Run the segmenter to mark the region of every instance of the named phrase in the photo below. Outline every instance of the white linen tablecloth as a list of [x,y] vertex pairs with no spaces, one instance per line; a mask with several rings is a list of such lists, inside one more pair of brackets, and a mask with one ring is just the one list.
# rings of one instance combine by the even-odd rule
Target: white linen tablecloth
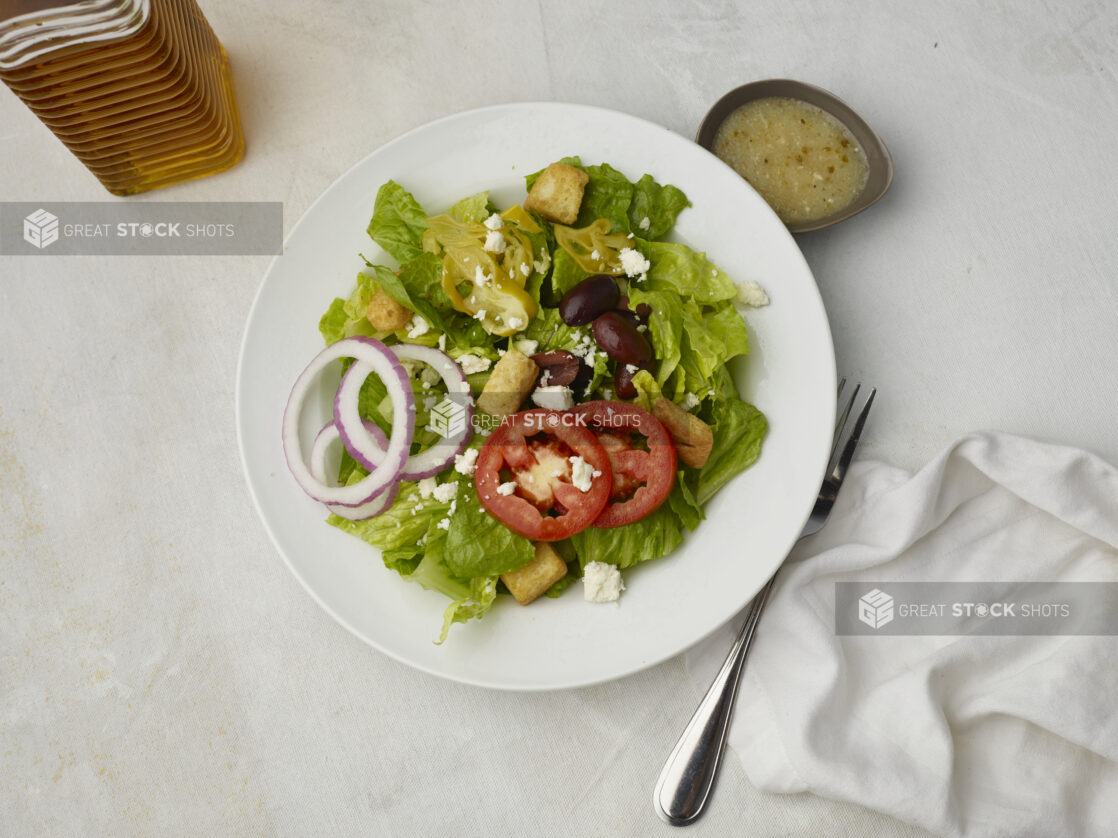
[[[233,423],[233,377],[242,326],[269,258],[43,258],[0,259],[0,834],[669,834],[652,813],[651,790],[660,766],[698,698],[680,658],[607,686],[545,695],[498,694],[434,680],[371,651],[330,620],[286,571],[257,520],[241,476]],[[1107,2],[1013,5],[781,2],[449,3],[201,2],[230,55],[249,149],[234,171],[131,200],[282,200],[287,230],[337,176],[380,144],[436,117],[475,106],[521,100],[577,101],[627,111],[691,137],[707,108],[729,88],[757,78],[794,77],[831,89],[858,109],[884,137],[896,160],[896,183],[879,206],[832,229],[799,238],[830,313],[840,373],[881,388],[861,455],[912,471],[965,431],[999,429],[1085,448],[1118,462],[1113,385],[1118,376],[1118,262],[1112,237],[1118,182],[1112,154],[1118,129],[1118,10]],[[698,835],[923,835],[887,815],[813,795],[758,793],[729,758],[707,816],[688,831]],[[8,90],[0,91],[0,200],[104,200],[110,197]]]
[[[730,740],[751,782],[764,790],[813,793],[860,803],[946,835],[1112,835],[1118,816],[1118,716],[1112,698],[1118,691],[1118,640],[1114,635],[1078,636],[1065,633],[1107,604],[1100,583],[1118,583],[1118,469],[1085,451],[989,432],[961,437],[915,474],[866,460],[852,466],[826,528],[799,544],[779,574],[751,648]],[[1070,618],[1041,625],[1037,635],[837,635],[838,583],[859,583],[857,591],[887,591],[899,598],[877,632],[916,604],[936,604],[931,586],[911,584],[995,582],[1018,615],[1029,582],[1053,606],[1066,605]],[[727,626],[686,654],[697,686],[709,685],[733,637]],[[1090,587],[1072,602],[1048,583],[1081,583]],[[1006,619],[989,617],[988,631],[1004,630]],[[970,583],[955,590],[981,591]]]

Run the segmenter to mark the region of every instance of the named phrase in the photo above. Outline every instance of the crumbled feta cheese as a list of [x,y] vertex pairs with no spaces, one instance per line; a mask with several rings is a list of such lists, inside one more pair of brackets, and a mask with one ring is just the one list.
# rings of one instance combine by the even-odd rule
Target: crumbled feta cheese
[[650,229],[650,225],[651,223],[649,218],[646,216],[641,219],[638,225],[641,230],[646,231]]
[[484,287],[488,285],[491,280],[491,277],[485,273],[481,265],[477,265],[475,268],[474,284],[479,287]]
[[617,566],[595,561],[586,564],[584,568],[584,597],[586,601],[599,603],[606,602],[614,602],[618,600],[621,592],[625,587],[621,577],[620,571]]
[[623,248],[620,252],[621,265],[627,276],[635,279],[639,282],[647,279],[647,272],[651,266],[649,261],[638,251],[632,248]]
[[599,251],[596,249],[594,250],[593,250],[591,254],[591,258],[595,260],[599,260],[600,259],[600,255]]
[[533,267],[536,272],[541,273],[546,273],[548,266],[548,262],[545,258],[545,260],[537,260],[533,262]]
[[413,509],[413,513],[424,510],[424,504],[421,502],[417,502]]
[[631,375],[635,375],[638,371],[639,368],[635,365],[629,364],[624,365],[626,371]]
[[462,453],[455,456],[455,471],[466,476],[473,476],[476,466],[479,449],[468,449]]
[[538,341],[529,339],[519,339],[514,344],[514,348],[526,356],[530,356],[536,354],[538,350]]
[[748,306],[755,307],[762,307],[768,305],[770,301],[765,291],[760,284],[755,281],[747,281],[739,283],[737,297],[740,302]]
[[532,395],[532,400],[537,406],[548,409],[560,411],[570,409],[574,404],[573,394],[569,387],[562,385],[538,386]]
[[527,262],[521,262],[519,268],[524,277],[528,277],[532,273],[532,269]]
[[484,251],[495,253],[500,253],[504,251],[506,246],[503,234],[497,230],[490,230],[486,236],[486,240],[484,244]]
[[487,313],[485,309],[479,309],[473,317],[482,322],[485,318]]
[[503,226],[504,222],[497,213],[493,213],[485,220],[484,225],[490,231],[500,230]]
[[412,339],[417,338],[425,334],[429,331],[430,326],[426,320],[419,314],[413,314],[408,326],[407,336]]
[[580,456],[575,456],[568,458],[572,465],[571,483],[583,493],[590,491],[593,478],[597,477],[601,475],[601,471],[594,468]]
[[459,356],[456,360],[464,373],[468,375],[485,371],[489,369],[492,362],[488,359],[471,353]]
[[499,495],[506,496],[510,496],[514,494],[517,484],[513,481],[508,481],[510,482],[503,483],[498,486],[496,491]]
[[681,405],[684,409],[689,411],[700,405],[700,400],[693,392],[686,392]]
[[443,351],[445,351],[446,345],[446,333],[440,333],[438,340],[438,348]]
[[449,530],[450,522],[450,518],[443,518],[435,525],[439,528],[445,530]]
[[509,317],[507,322],[509,327],[515,330],[523,328],[525,324],[526,325],[524,320],[518,317]]
[[457,495],[458,485],[455,481],[437,485],[433,489],[432,494],[437,501],[441,503],[445,503],[452,502]]
[[437,480],[434,476],[419,480],[417,486],[421,499],[429,499],[434,493],[437,487]]

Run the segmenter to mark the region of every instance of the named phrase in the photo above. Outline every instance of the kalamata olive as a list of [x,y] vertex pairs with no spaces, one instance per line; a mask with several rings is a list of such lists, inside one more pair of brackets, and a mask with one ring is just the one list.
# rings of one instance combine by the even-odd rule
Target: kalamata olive
[[616,310],[625,315],[636,325],[641,325],[646,324],[652,310],[651,306],[647,303],[640,303],[634,309],[630,305],[630,298],[626,295],[621,295]]
[[636,326],[617,311],[609,311],[594,319],[592,328],[597,344],[613,359],[624,364],[635,364],[653,359],[651,346],[643,334],[637,330]]
[[637,391],[631,380],[636,372],[643,369],[652,372],[652,361],[643,361],[636,365],[619,365],[614,380],[615,392],[618,397],[624,399],[631,399],[637,397]]
[[586,363],[583,359],[579,359],[579,367],[578,372],[574,381],[570,386],[577,394],[583,394],[587,386],[591,383],[594,373],[594,368]]
[[614,309],[617,305],[620,294],[616,280],[610,276],[601,274],[592,276],[580,282],[566,293],[559,304],[560,316],[567,325],[580,326],[589,323],[603,313]]
[[541,368],[541,384],[548,385],[569,385],[576,380],[580,370],[580,359],[572,353],[564,350],[557,350],[548,352],[534,354],[530,357]]
[[619,309],[614,312],[621,316],[635,327],[641,325],[642,322],[635,312],[625,309]]

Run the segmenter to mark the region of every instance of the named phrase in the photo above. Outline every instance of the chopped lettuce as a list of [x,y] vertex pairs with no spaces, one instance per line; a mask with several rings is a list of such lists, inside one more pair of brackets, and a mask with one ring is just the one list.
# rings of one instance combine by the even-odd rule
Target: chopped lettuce
[[[607,218],[613,232],[624,232],[650,263],[646,279],[626,281],[631,306],[650,305],[647,332],[657,362],[653,374],[641,371],[634,378],[639,403],[649,409],[662,395],[686,406],[710,424],[714,438],[713,454],[701,470],[681,465],[668,500],[639,522],[611,529],[587,528],[555,546],[568,564],[568,573],[546,593],[555,597],[580,577],[583,565],[597,559],[625,568],[671,553],[704,520],[703,505],[735,475],[757,460],[768,425],[763,414],[740,398],[725,363],[750,350],[746,325],[733,303],[737,289],[730,277],[704,255],[685,245],[662,241],[689,203],[683,192],[646,174],[634,183],[608,164],[586,165],[576,156],[560,161],[584,170],[589,177],[576,226]],[[593,341],[590,328],[565,325],[555,306],[587,274],[564,249],[556,247],[552,225],[535,216],[540,232],[527,232],[535,264],[523,287],[539,305],[538,315],[512,341],[493,336],[475,319],[455,309],[443,288],[442,260],[437,243],[423,247],[428,215],[414,196],[392,180],[379,189],[367,232],[398,266],[367,263],[349,297],[334,299],[318,324],[326,344],[352,335],[371,335],[390,343],[403,341],[443,346],[454,359],[468,353],[494,361],[518,339],[536,340],[539,351],[563,349],[594,360],[592,382],[576,399],[608,397],[617,366]],[[492,518],[479,503],[472,480],[449,469],[437,479],[459,486],[453,503],[421,496],[417,482],[402,482],[393,505],[378,517],[355,523],[331,514],[329,523],[379,548],[386,568],[449,599],[439,641],[445,640],[453,624],[484,616],[504,589],[499,575],[525,566],[534,556],[533,544]],[[379,289],[423,318],[430,327],[422,334],[376,332],[365,316],[371,296]],[[417,424],[413,454],[438,440],[426,421],[443,385],[423,381],[421,371],[412,375]],[[392,412],[385,385],[373,375],[360,388],[359,413],[389,432]],[[481,222],[498,209],[485,191],[458,200],[447,212],[460,223]],[[362,478],[366,471],[343,451],[338,481],[348,485]],[[469,375],[474,394],[479,392],[490,372]],[[470,445],[477,449],[485,441],[478,436]],[[538,173],[526,178],[530,189]]]
[[683,542],[683,526],[680,518],[673,509],[671,503],[664,503],[643,519],[623,526],[606,529],[594,527],[589,527],[575,534],[570,539],[578,555],[581,567],[594,560],[616,565],[623,569],[641,562],[661,557],[673,550]]
[[463,481],[460,485],[456,512],[451,518],[446,540],[447,565],[456,575],[465,577],[492,576],[518,569],[534,559],[534,549],[530,541],[514,533],[487,513],[479,501],[471,481]]
[[715,386],[715,396],[712,400],[707,419],[712,428],[714,440],[710,458],[699,474],[695,498],[700,505],[705,503],[734,476],[754,463],[760,454],[762,443],[768,428],[767,419],[756,407],[738,398],[729,372],[722,367],[719,372]]
[[[611,232],[632,233],[646,239],[657,239],[667,234],[673,226],[679,213],[690,205],[684,193],[673,185],[660,186],[650,174],[644,174],[636,184],[629,181],[622,173],[605,163],[589,166],[583,165],[580,157],[574,156],[557,161],[579,168],[589,176],[579,213],[575,226],[586,226],[598,218],[605,218],[611,221]],[[540,172],[536,172],[526,176],[526,186],[530,190]]]
[[463,223],[480,222],[488,218],[490,212],[489,195],[488,191],[484,191],[462,199],[451,208],[449,214],[456,220]]
[[684,193],[673,185],[660,185],[648,174],[644,174],[635,185],[631,201],[627,211],[630,224],[630,231],[647,240],[660,239],[671,230],[679,213],[690,205]]
[[379,189],[376,197],[373,214],[367,229],[369,236],[381,247],[401,264],[411,260],[422,252],[422,235],[426,227],[427,214],[412,194],[399,185],[390,180]]

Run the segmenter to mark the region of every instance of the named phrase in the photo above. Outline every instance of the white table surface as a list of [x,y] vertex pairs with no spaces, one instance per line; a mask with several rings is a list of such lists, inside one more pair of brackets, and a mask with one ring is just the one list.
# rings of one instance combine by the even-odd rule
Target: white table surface
[[[664,757],[697,701],[680,658],[607,686],[541,695],[503,694],[442,682],[386,659],[333,623],[286,570],[256,517],[241,475],[233,422],[234,371],[242,327],[269,257],[0,258],[0,834],[669,834],[651,808],[651,789]],[[282,200],[287,230],[334,179],[378,145],[433,118],[476,106],[522,100],[574,101],[627,111],[691,137],[710,103],[739,83],[766,77],[795,77],[831,89],[859,109],[884,137],[896,160],[896,181],[879,206],[830,230],[799,237],[829,310],[840,372],[882,390],[861,454],[913,469],[966,430],[994,428],[1081,446],[1118,462],[1115,401],[1118,277],[1114,220],[1118,213],[1118,6],[1107,2],[1051,4],[747,2],[599,2],[317,3],[202,3],[231,57],[249,151],[231,172],[133,200]],[[709,811],[691,835],[908,835],[919,831],[857,806],[810,797],[760,795],[730,757]],[[104,200],[108,194],[7,90],[0,91],[0,200]]]

